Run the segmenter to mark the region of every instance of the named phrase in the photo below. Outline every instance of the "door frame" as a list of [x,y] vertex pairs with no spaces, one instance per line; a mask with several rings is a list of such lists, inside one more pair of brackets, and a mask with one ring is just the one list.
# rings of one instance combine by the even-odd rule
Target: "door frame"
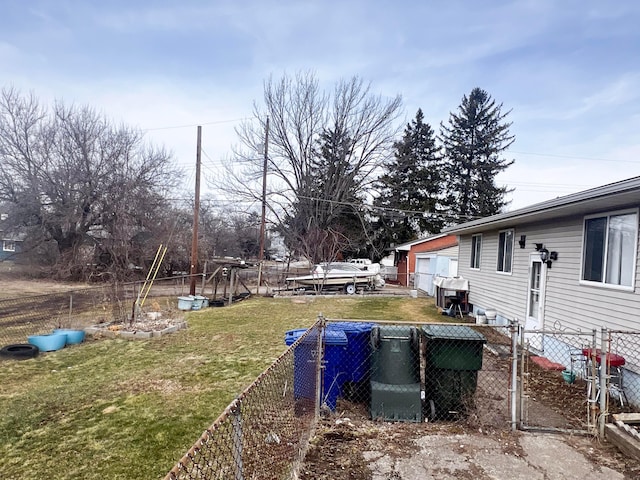
[[[541,260],[538,252],[530,253],[529,262],[527,288],[527,293],[525,321],[525,337],[530,343],[531,347],[544,352],[544,347],[543,336],[540,334],[527,334],[526,330],[544,330],[544,321],[546,290],[547,264]],[[534,265],[540,265],[540,282],[538,290],[538,301],[537,316],[533,318],[530,314],[532,290],[533,290],[533,281]]]

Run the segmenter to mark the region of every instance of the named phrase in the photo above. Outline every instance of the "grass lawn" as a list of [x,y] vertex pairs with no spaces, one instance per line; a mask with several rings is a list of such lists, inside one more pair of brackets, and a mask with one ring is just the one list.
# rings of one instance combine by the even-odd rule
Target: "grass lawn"
[[65,478],[70,479],[161,479],[232,400],[285,350],[284,331],[311,325],[321,311],[326,318],[341,318],[424,322],[441,320],[431,298],[338,297],[312,298],[302,304],[288,299],[253,298],[229,307],[204,309],[187,315],[188,329],[146,341],[111,339],[92,340],[29,360],[0,362],[0,471],[5,479]]

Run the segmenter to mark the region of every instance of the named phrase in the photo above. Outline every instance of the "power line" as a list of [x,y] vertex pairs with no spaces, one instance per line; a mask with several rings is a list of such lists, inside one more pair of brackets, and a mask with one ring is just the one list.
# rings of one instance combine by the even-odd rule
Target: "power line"
[[568,155],[544,153],[528,152],[513,150],[509,150],[510,153],[514,153],[524,155],[537,156],[541,157],[560,158],[593,161],[609,162],[613,162],[630,163],[639,164],[640,161],[632,160],[621,160],[600,158]]
[[191,124],[177,125],[173,126],[153,127],[142,129],[142,132],[162,130],[176,129],[189,128],[200,126],[209,125],[215,125],[231,123],[235,123],[246,120],[250,120],[256,117],[242,117],[240,118],[232,119],[215,121],[211,122]]

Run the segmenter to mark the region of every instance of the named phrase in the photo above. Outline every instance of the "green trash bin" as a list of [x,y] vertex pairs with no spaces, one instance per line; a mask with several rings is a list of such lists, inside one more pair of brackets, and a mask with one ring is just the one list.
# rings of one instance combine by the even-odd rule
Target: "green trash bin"
[[370,334],[372,351],[370,391],[371,389],[370,410],[371,418],[375,420],[419,422],[422,420],[422,407],[420,377],[419,332],[416,327],[406,326],[391,326],[385,325],[373,327]]
[[486,338],[481,334],[467,326],[451,325],[427,325],[422,328],[422,333],[425,339],[425,403],[426,413],[432,420],[446,418],[465,413],[472,404],[473,399],[477,386],[477,373],[482,367],[483,346],[486,342]]
[[392,326],[384,325],[372,327],[370,335],[372,351],[371,372],[371,380],[379,383],[401,385],[420,382],[418,336],[418,331],[416,327],[408,326]]

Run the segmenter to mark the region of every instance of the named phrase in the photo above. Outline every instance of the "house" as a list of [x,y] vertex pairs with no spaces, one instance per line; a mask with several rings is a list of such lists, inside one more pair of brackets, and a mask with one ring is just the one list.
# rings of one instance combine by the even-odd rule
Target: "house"
[[[525,338],[528,331],[543,331],[539,334],[531,333],[530,347],[568,368],[570,349],[547,331],[585,333],[606,331],[626,335],[623,342],[610,342],[611,348],[623,348],[626,359],[625,383],[636,385],[634,401],[640,405],[640,295],[636,283],[640,278],[638,243],[640,197],[640,176],[561,197],[509,212],[483,218],[447,228],[443,231],[459,238],[459,274],[469,282],[468,300],[475,315],[492,310],[498,324],[505,324],[510,320],[517,320],[525,326]],[[593,338],[597,347],[601,345],[599,338]]]
[[25,235],[21,234],[13,234],[7,231],[3,227],[3,223],[7,220],[8,216],[6,213],[0,213],[0,261],[10,260],[9,261],[15,260],[22,250],[22,245]]
[[453,276],[457,275],[458,243],[456,235],[448,234],[440,234],[433,236],[408,242],[395,247],[395,263],[398,273],[398,281],[400,285],[413,287],[422,290],[431,296],[434,292],[433,280],[435,276]]
[[469,299],[474,311],[496,309],[499,318],[524,320],[527,328],[540,329],[557,325],[567,328],[588,330],[606,325],[615,329],[637,329],[640,298],[635,283],[640,270],[638,266],[638,219],[640,203],[640,176],[562,197],[520,209],[446,228],[445,233],[459,235],[459,274],[469,281]]

